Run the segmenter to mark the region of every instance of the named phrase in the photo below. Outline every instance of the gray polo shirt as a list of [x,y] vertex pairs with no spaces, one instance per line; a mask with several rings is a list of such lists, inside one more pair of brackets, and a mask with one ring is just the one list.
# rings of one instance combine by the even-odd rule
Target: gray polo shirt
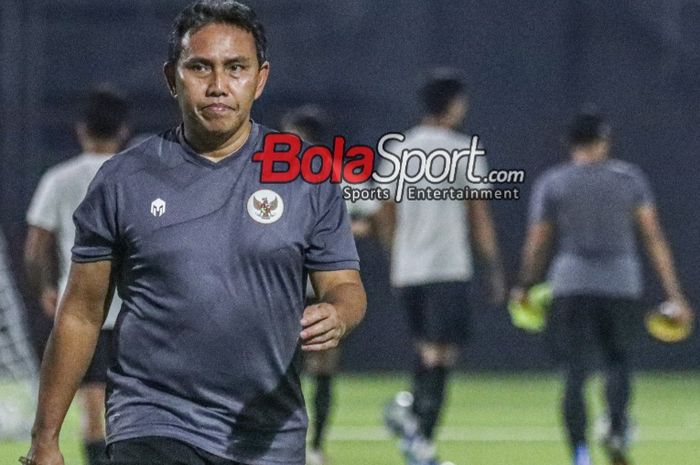
[[552,222],[555,227],[558,248],[548,275],[555,296],[580,295],[590,295],[629,298],[640,298],[642,291],[641,265],[636,244],[636,229],[634,213],[638,207],[655,203],[646,177],[636,165],[618,160],[610,159],[598,163],[586,164],[565,163],[549,170],[536,181],[531,200],[529,219],[530,224],[545,221]]
[[76,239],[72,257],[75,262],[113,260],[119,265],[118,291],[124,302],[116,328],[116,361],[108,372],[107,442],[151,435],[173,437],[222,457],[252,465],[303,465],[307,421],[299,379],[299,335],[307,270],[358,269],[358,258],[339,186],[326,183],[315,185],[298,180],[287,184],[261,185],[260,166],[251,156],[260,149],[266,129],[254,123],[248,142],[236,153],[216,164],[198,155],[185,142],[179,128],[152,138],[104,163],[75,215]]

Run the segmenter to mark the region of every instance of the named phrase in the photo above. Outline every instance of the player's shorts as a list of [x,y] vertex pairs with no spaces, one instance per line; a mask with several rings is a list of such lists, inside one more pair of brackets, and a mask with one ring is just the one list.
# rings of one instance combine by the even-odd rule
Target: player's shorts
[[239,463],[216,456],[182,441],[170,438],[153,436],[142,437],[115,442],[108,446],[109,464],[118,465],[179,465],[183,464],[192,465],[244,465]]
[[112,342],[113,334],[113,330],[101,330],[92,360],[82,381],[82,385],[101,383],[106,383],[107,379],[107,372],[112,362],[113,346]]
[[470,313],[469,297],[470,283],[466,281],[448,281],[398,288],[401,302],[408,314],[410,329],[416,341],[461,345],[466,343],[469,335],[470,323]]
[[632,299],[597,296],[578,295],[559,297],[554,299],[547,326],[546,335],[547,344],[555,359],[570,366],[587,366],[598,351],[606,364],[625,363],[632,342],[638,333],[641,322],[638,301]]

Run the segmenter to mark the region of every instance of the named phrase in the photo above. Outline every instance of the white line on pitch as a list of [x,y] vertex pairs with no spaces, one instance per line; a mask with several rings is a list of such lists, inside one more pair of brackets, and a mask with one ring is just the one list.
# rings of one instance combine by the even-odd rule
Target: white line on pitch
[[[562,432],[559,428],[549,427],[443,427],[438,434],[438,440],[444,441],[467,442],[559,442],[563,440]],[[664,427],[645,427],[640,429],[637,435],[639,442],[700,442],[700,428]],[[333,426],[329,432],[329,439],[336,441],[382,441],[391,440],[390,436],[383,427],[360,426]]]

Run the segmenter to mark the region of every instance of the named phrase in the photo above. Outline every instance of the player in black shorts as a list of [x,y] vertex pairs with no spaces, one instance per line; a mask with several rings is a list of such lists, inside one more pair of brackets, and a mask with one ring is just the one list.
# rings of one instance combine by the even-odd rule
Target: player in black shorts
[[[382,218],[391,239],[391,280],[408,314],[416,356],[412,392],[399,394],[385,409],[385,421],[390,430],[400,438],[400,447],[409,465],[435,465],[437,461],[433,439],[444,401],[450,372],[456,365],[460,350],[468,340],[470,313],[474,311],[469,302],[469,288],[474,271],[473,254],[477,255],[485,269],[494,303],[503,302],[505,294],[505,283],[495,231],[488,203],[482,200],[456,201],[413,201],[404,198],[400,203],[385,203]],[[426,153],[439,149],[450,151],[469,147],[472,139],[459,131],[467,114],[468,100],[464,84],[455,73],[437,69],[422,88],[420,94],[424,112],[421,123],[405,132],[405,141],[392,149],[397,155],[404,150],[419,149]],[[488,188],[488,185],[471,183],[461,175],[453,183],[445,182],[430,187]],[[486,175],[487,166],[482,156],[475,161],[477,174]],[[457,171],[464,174],[467,168],[460,163]]]
[[640,236],[669,301],[673,302],[679,310],[678,319],[689,320],[693,315],[677,278],[670,250],[658,221],[654,198],[646,176],[638,167],[630,163],[610,158],[611,127],[600,114],[582,113],[576,117],[569,128],[568,139],[571,160],[551,168],[537,180],[531,198],[528,233],[524,248],[519,287],[513,290],[512,298],[521,301],[525,298],[528,288],[543,278],[552,244],[559,244],[549,269],[548,280],[553,289],[554,301],[548,324],[548,341],[565,370],[566,382],[562,413],[574,465],[590,465],[590,455],[586,436],[587,420],[584,390],[590,367],[588,358],[597,346],[602,352],[606,377],[605,396],[611,426],[604,443],[612,465],[628,465],[628,407],[631,396],[629,344],[640,321],[637,310],[642,292],[641,266],[636,235]]

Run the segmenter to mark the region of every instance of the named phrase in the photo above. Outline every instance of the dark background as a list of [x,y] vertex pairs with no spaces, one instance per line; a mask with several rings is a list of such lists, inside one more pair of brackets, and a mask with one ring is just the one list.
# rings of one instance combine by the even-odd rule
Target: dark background
[[[373,145],[384,132],[403,130],[417,121],[416,88],[431,67],[449,65],[462,71],[472,91],[472,108],[466,130],[481,135],[493,167],[527,169],[527,181],[522,190],[526,199],[534,178],[549,165],[567,157],[559,138],[566,121],[587,102],[595,103],[610,116],[615,128],[615,156],[638,163],[649,175],[684,285],[693,303],[700,303],[700,218],[697,214],[700,140],[700,2],[688,0],[512,0],[467,1],[412,0],[291,1],[250,0],[269,31],[272,74],[266,92],[257,105],[255,119],[274,128],[282,111],[301,103],[320,103],[334,115],[337,133],[347,134],[352,142]],[[0,4],[0,221],[18,266],[25,232],[24,213],[41,174],[50,166],[78,153],[79,149],[71,127],[86,87],[111,81],[128,92],[134,106],[134,128],[137,133],[157,132],[177,122],[177,109],[168,95],[161,74],[170,22],[187,1],[92,0],[3,0]],[[348,369],[394,369],[409,366],[411,355],[403,315],[389,292],[387,257],[371,238],[359,244],[370,302],[367,319],[345,344],[344,363]],[[473,303],[474,333],[464,358],[465,367],[480,369],[544,368],[551,366],[540,338],[522,334],[510,326],[504,309],[490,308],[477,286]],[[640,336],[636,348],[638,366],[650,368],[700,368],[700,337],[696,334],[688,341],[670,348]],[[501,246],[511,275],[515,271],[523,235],[526,201],[493,203]],[[649,272],[645,306],[660,301],[663,295]],[[42,337],[41,324],[35,324],[35,337]]]

